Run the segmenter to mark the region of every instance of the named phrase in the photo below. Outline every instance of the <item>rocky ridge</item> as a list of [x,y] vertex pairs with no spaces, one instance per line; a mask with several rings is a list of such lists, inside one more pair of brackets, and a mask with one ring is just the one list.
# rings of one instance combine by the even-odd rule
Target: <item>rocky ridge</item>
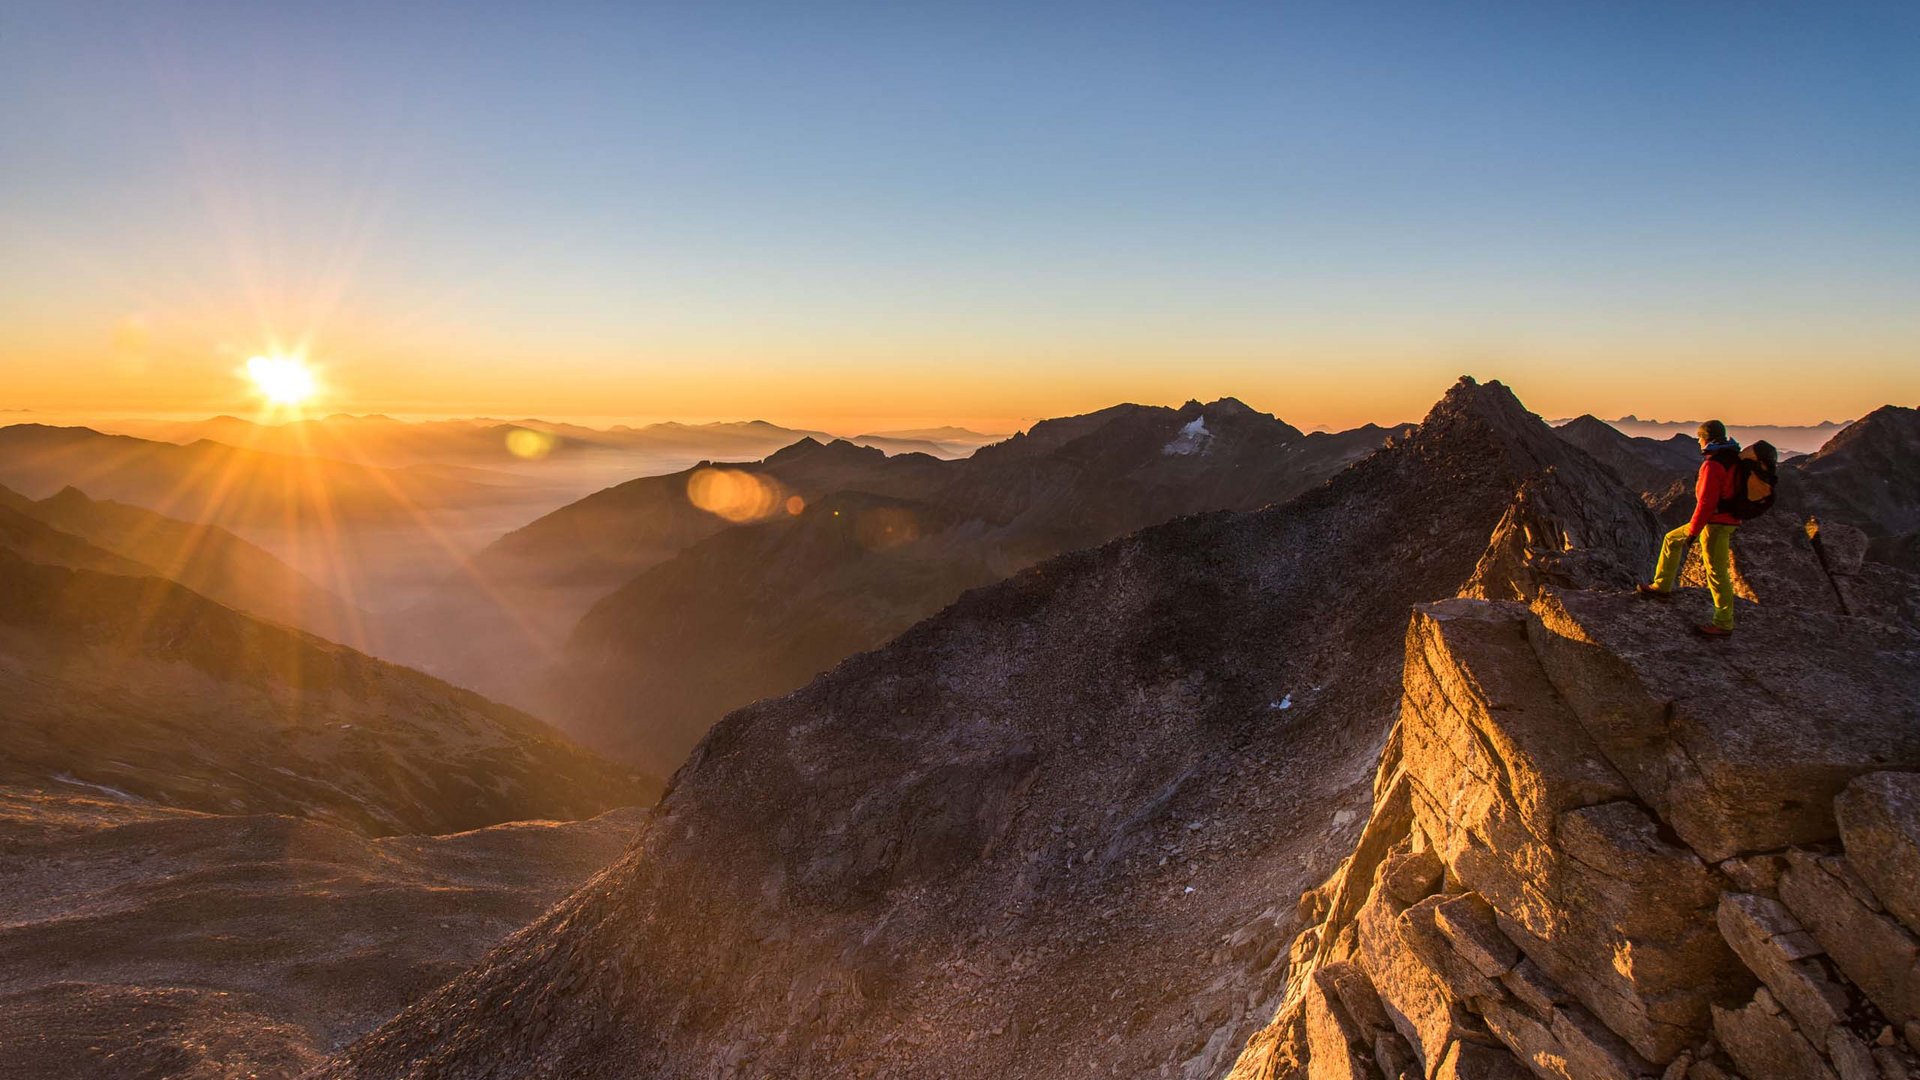
[[1878,1080],[1914,1075],[1920,1043],[1920,749],[1920,634],[1896,622],[1779,605],[1746,609],[1734,642],[1711,649],[1688,634],[1686,613],[1619,593],[1544,588],[1526,602],[1459,599],[1419,606],[1408,630],[1402,716],[1375,778],[1374,810],[1350,857],[1322,886],[1301,895],[1286,1001],[1233,1067],[1232,1078],[1439,1078]]

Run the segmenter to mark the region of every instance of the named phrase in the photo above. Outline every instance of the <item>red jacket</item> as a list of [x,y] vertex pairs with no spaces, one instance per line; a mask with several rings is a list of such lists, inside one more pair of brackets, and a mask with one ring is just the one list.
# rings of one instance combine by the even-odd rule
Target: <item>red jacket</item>
[[1738,525],[1741,521],[1731,514],[1719,510],[1722,502],[1732,497],[1735,470],[1729,462],[1721,459],[1734,457],[1732,452],[1711,454],[1703,460],[1696,484],[1696,506],[1689,524],[1690,534],[1697,535],[1707,524]]

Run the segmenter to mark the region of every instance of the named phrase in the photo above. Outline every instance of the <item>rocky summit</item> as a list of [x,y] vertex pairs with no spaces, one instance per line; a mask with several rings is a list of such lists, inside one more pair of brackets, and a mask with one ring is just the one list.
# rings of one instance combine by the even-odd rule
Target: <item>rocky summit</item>
[[1885,622],[1789,608],[1752,618],[1729,648],[1706,649],[1689,637],[1683,614],[1626,595],[1545,589],[1529,603],[1456,599],[1418,607],[1408,628],[1402,717],[1375,779],[1375,808],[1359,842],[1337,872],[1301,898],[1287,1001],[1235,1064],[1231,1077],[1510,1077],[1801,1080],[1910,1076],[1920,1039],[1914,984],[1920,910],[1920,634]]

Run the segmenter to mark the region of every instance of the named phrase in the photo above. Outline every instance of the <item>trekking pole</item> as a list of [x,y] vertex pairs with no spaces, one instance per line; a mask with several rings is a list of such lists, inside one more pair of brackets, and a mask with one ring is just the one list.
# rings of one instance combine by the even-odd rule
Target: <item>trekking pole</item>
[[1851,615],[1844,595],[1833,573],[1821,539],[1819,535],[1819,524],[1816,517],[1810,516],[1804,526],[1805,532],[1817,556],[1823,571],[1836,595],[1842,615]]

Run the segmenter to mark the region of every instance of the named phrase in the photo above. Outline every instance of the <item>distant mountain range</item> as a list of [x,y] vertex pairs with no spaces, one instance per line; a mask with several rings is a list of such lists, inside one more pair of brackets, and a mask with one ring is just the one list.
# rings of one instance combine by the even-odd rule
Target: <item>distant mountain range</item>
[[701,470],[633,481],[595,494],[509,534],[474,559],[475,577],[452,579],[442,595],[413,611],[394,647],[406,661],[534,708],[593,745],[658,771],[669,771],[714,720],[737,705],[794,688],[851,654],[876,645],[974,587],[999,580],[1036,561],[1184,514],[1265,505],[1310,488],[1405,430],[1370,427],[1312,436],[1232,399],[1173,408],[1127,405],[1042,423],[960,461],[808,439],[725,471],[795,501],[757,520],[733,524],[696,506],[688,495]]
[[[829,442],[837,436],[818,431],[785,427],[760,420],[694,424],[667,422],[638,426],[618,425],[603,429],[531,418],[515,420],[480,418],[409,422],[382,415],[344,414],[269,425],[228,415],[197,421],[120,421],[105,426],[112,431],[181,444],[207,439],[243,448],[286,454],[313,454],[351,462],[389,466],[427,463],[515,465],[531,461],[611,454],[690,454],[718,458],[757,458],[805,437]],[[1001,437],[949,426],[908,431],[881,431],[849,437],[849,441],[895,453],[918,452],[943,457],[959,457]],[[516,432],[533,434],[544,438],[515,437]]]
[[310,455],[245,448],[205,438],[183,445],[98,432],[90,429],[23,424],[0,427],[0,483],[37,499],[71,486],[91,497],[142,506],[185,521],[241,529],[253,526],[281,527],[291,520],[319,527],[367,518],[409,523],[421,512],[539,498],[524,483],[502,474],[447,465],[373,466]]
[[[1836,434],[1849,425],[1847,421],[1830,421],[1809,425],[1781,425],[1747,424],[1723,418],[1727,424],[1730,435],[1744,443],[1767,440],[1783,451],[1810,453],[1817,450]],[[1644,420],[1631,414],[1604,422],[1627,435],[1662,440],[1678,435],[1693,440],[1701,420],[1678,420],[1674,421]],[[1554,421],[1558,425],[1565,421]]]

